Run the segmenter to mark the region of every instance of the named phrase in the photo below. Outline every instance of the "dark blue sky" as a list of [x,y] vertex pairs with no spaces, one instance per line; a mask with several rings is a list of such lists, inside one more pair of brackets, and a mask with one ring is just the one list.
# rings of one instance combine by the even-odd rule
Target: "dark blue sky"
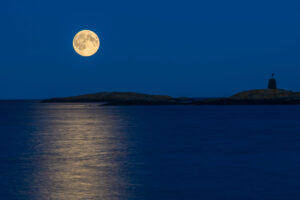
[[[276,72],[279,87],[292,90],[300,90],[300,1],[266,1],[262,0],[236,1],[227,0],[193,1],[158,0],[144,1],[139,0],[133,1],[129,0],[61,1],[22,0],[2,2],[0,8],[1,37],[0,90],[0,98],[43,98],[74,95],[102,91],[131,91],[179,96],[207,97],[212,96],[227,96],[242,90],[266,87],[267,80],[272,72]],[[96,55],[88,58],[81,57],[73,51],[72,42],[73,36],[82,29],[91,29],[99,35],[102,45]]]

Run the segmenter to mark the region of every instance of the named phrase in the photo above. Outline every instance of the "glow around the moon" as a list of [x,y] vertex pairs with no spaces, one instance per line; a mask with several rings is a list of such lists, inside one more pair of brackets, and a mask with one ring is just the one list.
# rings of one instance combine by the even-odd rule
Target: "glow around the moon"
[[85,57],[94,55],[98,50],[100,45],[100,41],[97,35],[97,34],[92,31],[88,30],[82,30],[76,34],[73,40],[73,47],[76,52],[80,55]]

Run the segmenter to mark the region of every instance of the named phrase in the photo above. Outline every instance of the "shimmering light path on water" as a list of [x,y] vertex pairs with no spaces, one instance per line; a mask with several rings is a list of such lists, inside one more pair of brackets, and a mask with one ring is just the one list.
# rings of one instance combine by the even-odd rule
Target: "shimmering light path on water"
[[37,200],[82,200],[96,200],[187,199],[228,199],[232,200],[263,199],[300,199],[300,175],[300,106],[158,106],[102,107],[97,104],[43,104],[27,101],[2,101],[0,107],[0,199]]

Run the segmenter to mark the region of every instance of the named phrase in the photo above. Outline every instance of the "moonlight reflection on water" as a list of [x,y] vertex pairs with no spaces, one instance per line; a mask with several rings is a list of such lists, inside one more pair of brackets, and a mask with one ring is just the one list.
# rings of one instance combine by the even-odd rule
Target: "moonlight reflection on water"
[[[86,105],[70,105],[55,105],[55,109],[44,110],[43,113],[48,118],[41,118],[38,123],[42,124],[43,130],[40,130],[34,139],[37,149],[43,156],[36,162],[36,171],[32,188],[34,192],[35,199],[57,199],[61,200],[98,199],[118,199],[115,195],[120,196],[126,196],[126,176],[121,162],[126,158],[126,147],[124,136],[118,129],[122,120],[110,113],[104,111],[100,112],[94,112],[94,106],[90,107]],[[117,194],[112,192],[116,190],[120,191]]]

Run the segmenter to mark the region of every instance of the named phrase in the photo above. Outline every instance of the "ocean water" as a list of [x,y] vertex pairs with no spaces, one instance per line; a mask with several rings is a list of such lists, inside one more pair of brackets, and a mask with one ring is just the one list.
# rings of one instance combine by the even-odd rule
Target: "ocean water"
[[300,106],[127,106],[118,106],[104,107],[97,104],[43,104],[33,101],[0,101],[0,200],[149,200],[199,199],[220,200],[300,200]]

